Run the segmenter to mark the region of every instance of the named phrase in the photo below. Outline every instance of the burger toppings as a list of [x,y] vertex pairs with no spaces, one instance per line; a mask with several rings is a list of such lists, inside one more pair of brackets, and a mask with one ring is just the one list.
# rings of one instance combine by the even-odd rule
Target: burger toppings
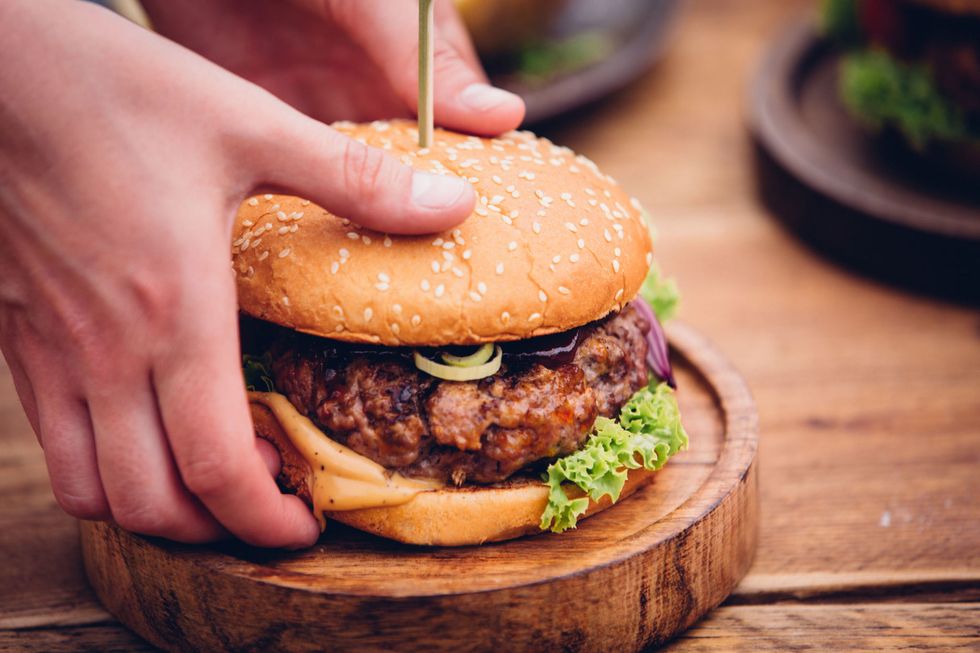
[[[546,479],[549,489],[549,501],[541,519],[540,528],[560,532],[575,527],[578,519],[589,507],[589,500],[598,501],[607,495],[613,503],[617,501],[624,487],[629,470],[636,469],[659,470],[672,455],[687,447],[688,437],[681,424],[679,410],[671,389],[665,383],[645,388],[636,393],[621,410],[617,421],[603,417],[597,418],[589,439],[580,450],[555,462],[548,467]],[[582,494],[571,499],[561,485],[566,482],[572,483]]]
[[444,352],[439,355],[447,364],[442,364],[428,358],[419,351],[415,351],[413,355],[415,366],[423,372],[439,379],[458,382],[479,380],[494,375],[500,370],[503,358],[503,350],[499,347],[489,343],[482,346],[474,353],[467,356],[458,356]]

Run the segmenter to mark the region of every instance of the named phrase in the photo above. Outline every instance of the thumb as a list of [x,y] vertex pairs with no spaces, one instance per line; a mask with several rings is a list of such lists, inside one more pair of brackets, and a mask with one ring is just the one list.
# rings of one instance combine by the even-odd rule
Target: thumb
[[[434,60],[434,112],[439,124],[451,129],[490,136],[517,128],[523,120],[525,109],[523,101],[516,95],[487,84],[485,75],[472,53],[472,46],[451,3],[436,1],[436,23],[433,46]],[[329,14],[369,56],[384,73],[392,87],[410,110],[416,110],[418,95],[418,32],[410,26],[417,24],[417,0],[394,0],[383,2],[353,2],[327,0],[326,4]]]
[[259,186],[286,189],[317,203],[337,215],[379,232],[414,235],[446,231],[471,216],[475,203],[475,192],[469,182],[452,174],[438,175],[416,170],[380,149],[367,146],[282,104],[279,110],[289,115],[271,139],[269,132],[259,136],[261,142],[249,152]]

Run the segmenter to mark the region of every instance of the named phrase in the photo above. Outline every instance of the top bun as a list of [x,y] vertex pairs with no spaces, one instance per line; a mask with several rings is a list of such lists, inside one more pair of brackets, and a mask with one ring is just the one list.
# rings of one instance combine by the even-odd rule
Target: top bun
[[388,150],[417,169],[466,177],[478,192],[477,209],[458,229],[428,236],[390,236],[364,229],[301,198],[277,195],[254,196],[242,204],[237,217],[232,252],[240,305],[247,314],[304,332],[345,341],[390,345],[435,346],[521,339],[567,330],[600,318],[619,309],[636,295],[652,262],[651,240],[641,206],[585,158],[524,131],[489,140],[436,129],[431,148],[419,150],[415,124],[405,121],[364,124],[338,123],[334,128],[364,143]]

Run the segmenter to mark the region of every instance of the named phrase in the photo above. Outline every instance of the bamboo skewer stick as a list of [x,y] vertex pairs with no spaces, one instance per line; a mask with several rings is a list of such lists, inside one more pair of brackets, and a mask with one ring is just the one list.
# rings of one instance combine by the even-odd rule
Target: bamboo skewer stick
[[433,76],[434,56],[432,43],[434,28],[434,0],[419,0],[419,73],[418,118],[419,148],[426,148],[430,146],[434,126],[433,107]]

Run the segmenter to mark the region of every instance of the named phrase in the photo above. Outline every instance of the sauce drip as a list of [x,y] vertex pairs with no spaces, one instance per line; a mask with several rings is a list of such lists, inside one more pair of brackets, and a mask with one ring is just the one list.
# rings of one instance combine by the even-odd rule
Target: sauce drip
[[436,482],[410,479],[386,469],[373,461],[330,439],[306,417],[299,413],[286,397],[277,393],[248,392],[249,402],[262,405],[270,410],[293,445],[311,467],[310,491],[313,501],[313,511],[323,529],[325,525],[324,512],[353,510],[405,504],[421,492],[436,489],[442,486]]

